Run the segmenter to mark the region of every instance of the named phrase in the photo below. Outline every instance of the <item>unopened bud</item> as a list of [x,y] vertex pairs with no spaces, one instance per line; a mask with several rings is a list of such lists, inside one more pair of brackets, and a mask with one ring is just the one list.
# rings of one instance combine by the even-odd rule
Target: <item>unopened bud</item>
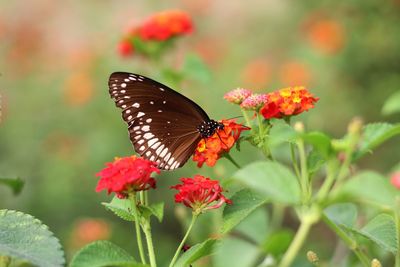
[[296,122],[294,125],[295,132],[296,131],[300,133],[303,133],[304,131],[304,124],[301,122]]
[[11,262],[11,258],[8,256],[0,256],[0,266],[9,266],[9,265]]
[[371,267],[382,267],[382,265],[379,260],[375,259],[374,258],[371,262]]
[[319,262],[319,259],[317,254],[313,251],[308,251],[307,253],[307,257],[308,261],[312,263],[313,263],[316,267]]
[[361,130],[363,123],[362,119],[359,117],[354,117],[350,123],[349,122],[348,128],[348,132],[351,134],[358,134],[362,131]]

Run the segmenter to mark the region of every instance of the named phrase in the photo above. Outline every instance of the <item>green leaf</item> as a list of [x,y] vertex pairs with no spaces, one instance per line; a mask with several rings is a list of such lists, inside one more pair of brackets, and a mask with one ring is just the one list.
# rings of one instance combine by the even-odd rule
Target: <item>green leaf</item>
[[288,248],[292,241],[294,236],[294,232],[290,229],[283,229],[273,233],[269,236],[261,247],[266,254],[271,254],[277,257],[284,253]]
[[396,124],[394,125],[386,123],[373,123],[367,125],[363,128],[362,135],[362,140],[359,146],[359,150],[354,154],[354,160],[356,160],[368,153],[373,149],[392,137],[400,134],[400,124]]
[[338,225],[346,226],[349,227],[353,227],[355,224],[357,217],[357,206],[351,203],[341,203],[339,204],[335,204],[328,207],[324,210],[325,215],[332,221]]
[[187,55],[184,63],[182,73],[187,76],[187,77],[203,83],[208,83],[211,81],[212,77],[211,72],[209,68],[201,58],[197,55],[192,53]]
[[359,201],[364,202],[386,206],[390,206],[394,205],[394,200],[396,195],[396,191],[387,178],[377,173],[370,171],[364,171],[352,177],[347,181],[343,185],[339,190],[338,195],[341,196],[347,197],[355,201]]
[[89,244],[76,253],[71,262],[69,267],[104,267],[108,266],[119,267],[144,267],[149,266],[137,263],[135,259],[131,256],[123,249],[108,241],[97,241]]
[[24,185],[24,181],[23,181],[19,178],[0,178],[0,184],[3,184],[11,188],[13,192],[14,195],[16,195],[20,193]]
[[164,213],[164,202],[158,202],[160,203],[155,203],[149,206],[146,206],[140,205],[139,208],[144,216],[148,218],[152,215],[153,215],[157,218],[159,222],[163,222],[162,221]]
[[196,261],[201,258],[212,254],[213,250],[214,247],[217,242],[217,240],[213,239],[209,239],[201,243],[196,245],[192,247],[188,250],[182,254],[174,266],[175,267],[187,267],[189,266]]
[[385,115],[389,115],[400,112],[400,91],[397,91],[388,98],[384,104],[382,110],[382,114]]
[[291,142],[295,140],[298,136],[298,133],[289,125],[282,120],[275,120],[273,121],[272,122],[272,126],[268,139],[268,145],[271,146],[277,146],[283,143],[287,142]]
[[264,207],[259,207],[242,221],[234,228],[234,232],[230,235],[235,236],[236,234],[252,241],[258,244],[262,244],[265,240],[265,239],[269,232],[269,215],[268,210]]
[[132,214],[133,208],[132,203],[133,202],[128,199],[119,199],[119,198],[115,196],[110,203],[102,203],[107,209],[111,211],[119,217],[127,221],[134,221],[135,217],[133,213]]
[[213,261],[213,267],[253,267],[258,258],[259,254],[259,248],[255,245],[241,239],[233,238],[229,236],[229,237],[223,239],[220,244],[216,249],[216,253],[212,257]]
[[306,143],[311,144],[314,148],[315,150],[319,151],[324,158],[328,158],[331,154],[333,150],[331,144],[331,138],[328,136],[320,132],[311,132],[301,135],[301,137]]
[[321,168],[326,161],[321,155],[320,152],[314,149],[308,154],[307,159],[307,169],[311,177]]
[[284,203],[295,204],[299,202],[300,198],[300,191],[298,182],[296,178],[293,174],[287,167],[276,162],[256,162],[246,166],[238,171],[233,176],[233,178],[243,183],[249,187],[261,193],[266,197],[271,199],[273,201]]
[[37,219],[30,215],[21,212],[9,210],[0,210],[0,255],[7,255],[19,259],[25,260],[35,265],[43,267],[53,267],[64,266],[65,261],[63,252],[59,240],[49,230],[47,226]]
[[385,214],[380,214],[374,218],[366,225],[360,230],[353,229],[353,231],[367,238],[372,241],[378,245],[382,248],[395,254],[397,251],[397,235],[395,222],[392,216]]
[[233,229],[237,225],[248,216],[255,210],[262,205],[267,202],[267,198],[264,197],[259,194],[252,191],[248,189],[243,189],[233,195],[231,199],[234,205],[226,205],[223,212],[223,218],[222,233],[226,233]]

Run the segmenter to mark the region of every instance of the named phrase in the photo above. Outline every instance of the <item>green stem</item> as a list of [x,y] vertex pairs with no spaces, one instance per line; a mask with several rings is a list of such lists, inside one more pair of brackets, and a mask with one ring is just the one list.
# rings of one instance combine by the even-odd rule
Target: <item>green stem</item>
[[285,253],[279,265],[279,267],[287,267],[291,266],[292,263],[297,255],[303,244],[312,226],[315,222],[315,221],[310,218],[310,220],[306,215],[305,217],[301,222],[300,226],[293,240],[288,249]]
[[331,188],[335,180],[336,169],[336,165],[334,161],[333,160],[329,160],[327,164],[327,175],[324,181],[317,194],[317,200],[322,201],[328,196],[329,191]]
[[309,202],[311,195],[311,187],[309,183],[310,182],[309,180],[307,164],[307,160],[305,151],[305,147],[304,143],[302,139],[298,139],[297,144],[299,153],[300,163],[300,172],[301,176],[300,179],[300,183],[302,190],[302,198],[303,204],[307,204]]
[[191,222],[188,229],[179,246],[178,247],[170,264],[169,267],[173,267],[176,261],[177,260],[180,253],[184,244],[185,244],[186,240],[188,237],[193,227],[198,216],[198,214],[195,214],[193,213]]
[[150,261],[150,266],[152,267],[157,267],[155,254],[154,250],[154,247],[152,239],[151,228],[150,223],[149,221],[145,221],[147,222],[142,227],[145,234],[148,250],[149,257]]
[[222,156],[224,157],[230,161],[233,165],[239,169],[242,167],[232,158],[232,156],[228,153],[226,153]]
[[129,196],[132,202],[134,217],[135,215],[135,226],[137,242],[141,261],[144,264],[146,264],[146,260],[144,251],[143,246],[142,239],[141,235],[140,228],[139,216],[137,206],[136,195],[134,194],[132,194]]
[[257,119],[259,127],[259,139],[261,140],[262,144],[262,151],[266,158],[270,159],[268,160],[273,160],[272,155],[266,141],[265,135],[268,134],[268,128],[266,133],[263,126],[263,119],[261,115],[257,112]]
[[400,197],[396,197],[395,210],[395,214],[394,212],[397,232],[397,247],[398,247],[395,260],[395,267],[400,267]]
[[0,267],[7,267],[9,266],[11,262],[11,258],[8,256],[0,256]]
[[272,203],[272,212],[271,223],[271,227],[272,231],[276,230],[280,228],[283,220],[285,208],[285,206],[281,204],[277,203]]
[[254,135],[254,131],[252,127],[250,126],[252,125],[247,113],[245,110],[241,108],[241,109],[243,116],[245,119],[247,126],[251,128],[251,131]]
[[322,218],[322,220],[334,231],[353,252],[359,259],[363,266],[368,267],[369,267],[371,261],[365,253],[361,250],[356,241],[352,239],[349,235],[333,222],[325,215],[323,213]]
[[299,168],[297,159],[295,153],[295,147],[293,143],[290,143],[291,161],[292,159],[293,168],[298,178],[301,179],[300,171]]

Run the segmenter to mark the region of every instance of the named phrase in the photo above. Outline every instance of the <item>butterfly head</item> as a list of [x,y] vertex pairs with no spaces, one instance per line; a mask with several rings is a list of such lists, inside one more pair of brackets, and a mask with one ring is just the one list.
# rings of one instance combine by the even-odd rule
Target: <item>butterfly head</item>
[[208,120],[210,121],[205,121],[198,126],[197,129],[203,138],[207,138],[213,135],[217,130],[221,130],[224,129],[224,124],[216,121],[214,120]]

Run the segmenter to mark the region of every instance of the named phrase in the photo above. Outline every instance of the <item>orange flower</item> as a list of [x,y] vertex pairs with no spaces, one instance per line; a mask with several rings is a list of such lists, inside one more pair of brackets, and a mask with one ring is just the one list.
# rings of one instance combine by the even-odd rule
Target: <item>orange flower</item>
[[287,62],[281,66],[280,73],[280,78],[283,84],[292,85],[302,84],[306,85],[310,83],[311,78],[312,78],[310,70],[307,65],[295,60]]
[[277,118],[283,118],[281,117],[296,115],[308,110],[309,109],[314,107],[314,103],[315,103],[320,99],[315,97],[304,87],[300,86],[290,87],[286,88],[267,94],[267,103],[261,108],[260,112],[266,119]]
[[336,53],[343,48],[344,44],[344,32],[343,28],[340,23],[334,20],[330,19],[320,19],[320,20],[313,22],[310,26],[308,30],[308,38],[312,46],[321,52],[327,54],[332,54]]
[[64,87],[64,100],[71,106],[79,106],[83,105],[87,103],[91,100],[93,96],[94,88],[93,82],[87,70],[79,70],[74,72],[66,79]]
[[242,80],[246,86],[259,89],[266,86],[270,81],[271,79],[271,74],[272,70],[270,64],[265,60],[261,59],[258,59],[251,61],[246,65],[242,71],[241,76]]
[[111,234],[111,228],[109,224],[105,221],[101,219],[89,218],[80,219],[76,222],[72,231],[71,238],[71,243],[74,248],[78,248],[83,246],[88,243],[98,240],[102,240],[110,238]]
[[243,130],[247,130],[251,129],[240,124],[236,124],[234,120],[223,120],[220,122],[224,124],[224,128],[216,131],[212,136],[201,140],[198,144],[193,157],[193,161],[197,161],[198,167],[202,167],[205,162],[209,166],[214,166],[216,162],[224,153],[228,153],[235,143]]

